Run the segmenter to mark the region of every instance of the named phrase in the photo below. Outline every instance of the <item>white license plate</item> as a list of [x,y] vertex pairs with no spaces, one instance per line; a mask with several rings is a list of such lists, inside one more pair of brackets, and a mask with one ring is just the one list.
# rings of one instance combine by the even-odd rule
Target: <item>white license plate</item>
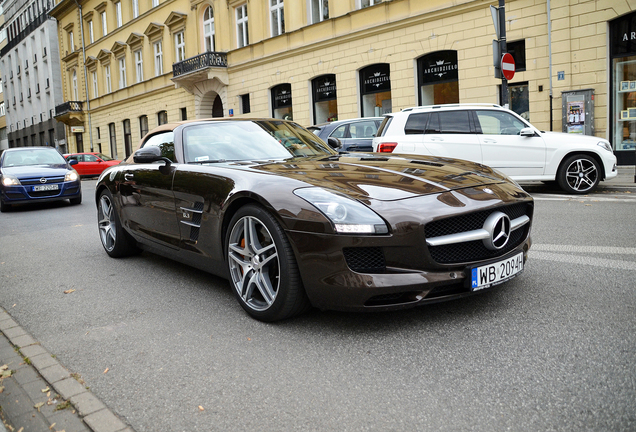
[[523,271],[523,254],[522,252],[512,257],[495,263],[487,265],[473,268],[471,273],[472,277],[470,290],[475,291],[493,286],[504,282],[514,277]]
[[34,192],[43,191],[57,190],[59,189],[59,185],[55,184],[51,184],[47,185],[39,185],[33,186],[33,190]]

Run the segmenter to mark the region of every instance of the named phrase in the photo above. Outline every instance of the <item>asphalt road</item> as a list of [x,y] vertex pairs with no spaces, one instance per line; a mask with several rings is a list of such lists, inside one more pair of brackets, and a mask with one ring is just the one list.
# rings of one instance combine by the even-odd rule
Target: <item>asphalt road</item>
[[61,203],[19,209],[0,215],[0,304],[70,371],[80,374],[92,392],[138,431],[401,431],[428,430],[497,431],[580,430],[621,431],[636,430],[636,194],[608,192],[577,199],[535,188],[536,203],[532,250],[524,274],[504,286],[471,298],[394,313],[360,314],[313,311],[297,319],[269,325],[250,319],[235,301],[225,280],[148,253],[125,259],[109,259],[99,242],[93,196],[95,180],[83,181],[84,203],[78,206]]

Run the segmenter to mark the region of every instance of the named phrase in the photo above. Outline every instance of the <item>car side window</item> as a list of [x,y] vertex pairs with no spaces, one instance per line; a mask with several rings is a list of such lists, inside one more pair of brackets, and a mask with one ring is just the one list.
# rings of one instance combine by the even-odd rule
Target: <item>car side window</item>
[[431,115],[428,113],[414,113],[409,116],[406,122],[404,131],[406,135],[413,134],[421,134],[425,131],[428,120]]
[[446,134],[470,134],[471,131],[468,111],[446,111],[438,113],[441,127],[441,133]]
[[85,155],[77,155],[77,158],[78,162],[85,162]]
[[162,156],[167,158],[171,160],[172,162],[176,162],[174,148],[174,133],[171,131],[157,134],[150,137],[145,141],[142,147],[151,146],[156,146],[160,148]]
[[476,111],[477,118],[481,127],[483,134],[496,135],[519,135],[521,130],[527,126],[518,119],[509,113],[496,111]]
[[433,113],[430,115],[430,119],[427,126],[426,127],[425,133],[428,134],[437,134],[441,133],[440,122],[439,117],[439,113]]
[[97,162],[97,158],[93,155],[85,155],[85,162]]
[[71,160],[75,160],[78,161],[78,157],[74,155],[75,156],[70,156],[66,159],[70,162]]
[[348,125],[344,124],[336,128],[330,135],[330,137],[341,138],[347,138],[347,130],[346,130]]
[[377,129],[376,123],[373,121],[365,121],[363,122],[357,122],[349,126],[349,134],[351,138],[373,138],[374,134],[376,133]]

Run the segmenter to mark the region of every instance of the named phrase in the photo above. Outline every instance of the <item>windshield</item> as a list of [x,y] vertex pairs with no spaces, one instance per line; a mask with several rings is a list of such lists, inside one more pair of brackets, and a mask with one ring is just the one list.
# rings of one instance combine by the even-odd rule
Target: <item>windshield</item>
[[104,154],[100,153],[99,152],[96,156],[101,159],[105,161],[110,161],[114,160],[114,159]]
[[196,163],[255,160],[286,159],[292,157],[327,156],[337,154],[321,140],[310,132],[294,123],[282,121],[220,121],[194,125],[185,127],[183,133],[185,159],[186,163]]
[[40,149],[26,149],[6,151],[3,158],[2,163],[2,167],[11,167],[19,166],[40,165],[66,164],[66,161],[59,152],[51,148],[42,148]]

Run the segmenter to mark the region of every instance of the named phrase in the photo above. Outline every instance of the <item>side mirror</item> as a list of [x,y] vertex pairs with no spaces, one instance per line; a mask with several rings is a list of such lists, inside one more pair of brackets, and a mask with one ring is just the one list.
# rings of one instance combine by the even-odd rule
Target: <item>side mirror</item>
[[529,128],[525,128],[521,129],[520,134],[520,136],[528,137],[532,137],[536,135],[534,130],[533,129],[528,127]]
[[166,162],[167,166],[172,162],[167,158],[163,157],[161,153],[161,149],[159,147],[150,145],[137,150],[133,155],[133,161],[140,164],[151,163],[162,160]]
[[68,164],[71,166],[78,164],[78,160],[76,159],[72,159],[68,161]]
[[341,142],[338,138],[334,137],[328,137],[328,145],[334,149],[337,150],[341,148],[342,147],[342,143]]

